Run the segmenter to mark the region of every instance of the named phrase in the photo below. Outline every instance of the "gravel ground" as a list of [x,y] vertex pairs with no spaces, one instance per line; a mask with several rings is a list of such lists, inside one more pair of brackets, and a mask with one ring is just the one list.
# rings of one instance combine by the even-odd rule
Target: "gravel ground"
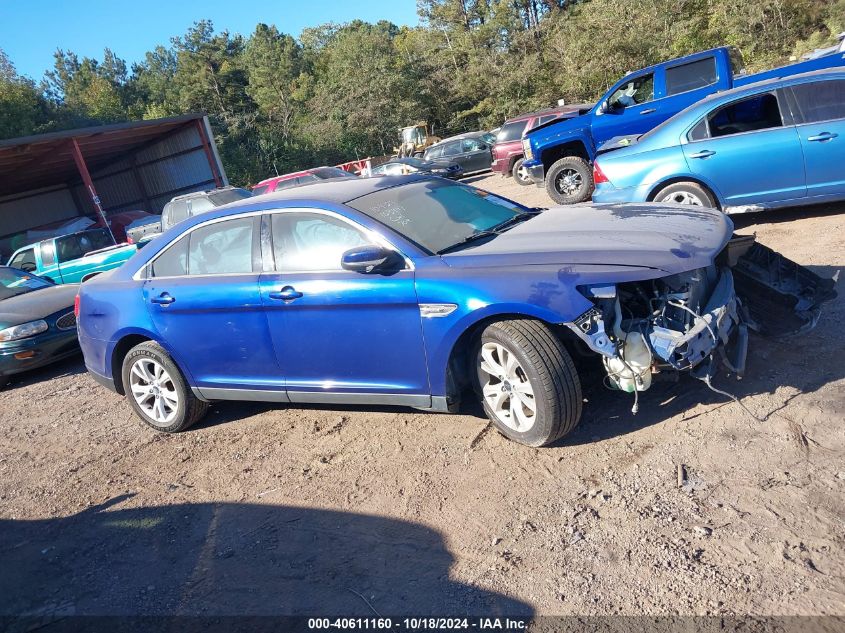
[[[94,384],[78,359],[18,377],[0,396],[0,614],[28,613],[50,618],[67,614],[423,614],[845,614],[845,445],[843,379],[845,298],[828,303],[816,330],[799,338],[772,341],[753,337],[746,379],[718,379],[764,422],[691,379],[657,384],[640,398],[640,413],[631,415],[631,396],[588,385],[582,425],[557,447],[535,450],[510,442],[488,428],[477,407],[453,416],[394,408],[299,408],[249,403],[218,403],[201,425],[177,436],[159,435],[140,424],[122,399]],[[845,264],[844,209],[832,208],[753,215],[736,221],[740,230],[828,277]],[[530,205],[548,205],[545,193],[493,175],[469,179]],[[686,484],[678,485],[678,465],[684,466]]]

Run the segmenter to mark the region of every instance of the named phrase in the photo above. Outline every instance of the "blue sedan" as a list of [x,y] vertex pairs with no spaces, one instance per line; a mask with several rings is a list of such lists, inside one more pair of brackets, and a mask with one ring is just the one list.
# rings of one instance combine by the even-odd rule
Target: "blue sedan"
[[594,165],[596,188],[593,202],[673,202],[719,208],[728,213],[755,211],[771,208],[845,200],[845,75],[842,70],[825,70],[767,81],[714,95],[690,107],[643,136],[611,139]]
[[[506,436],[533,447],[547,444],[573,430],[582,412],[581,376],[573,358],[594,353],[606,370],[605,384],[635,394],[648,388],[655,372],[690,372],[709,378],[724,359],[740,371],[745,359],[746,325],[739,312],[732,267],[753,244],[747,239],[735,246],[730,219],[713,209],[608,206],[529,209],[488,192],[440,178],[417,175],[320,183],[245,200],[186,220],[159,236],[122,267],[82,285],[79,296],[79,338],[88,370],[98,382],[124,395],[141,419],[157,430],[175,433],[200,420],[212,400],[409,406],[432,411],[454,411],[469,388],[474,388],[493,424]],[[812,296],[801,287],[803,317],[814,323]]]

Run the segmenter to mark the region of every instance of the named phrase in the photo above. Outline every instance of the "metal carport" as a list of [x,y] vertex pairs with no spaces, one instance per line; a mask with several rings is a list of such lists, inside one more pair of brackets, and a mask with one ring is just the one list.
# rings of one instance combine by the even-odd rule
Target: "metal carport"
[[179,194],[225,186],[228,182],[216,148],[207,118],[202,113],[145,121],[96,126],[0,141],[0,254],[4,261],[14,249],[27,243],[27,230],[82,216],[95,216],[136,209],[159,213],[170,199]]

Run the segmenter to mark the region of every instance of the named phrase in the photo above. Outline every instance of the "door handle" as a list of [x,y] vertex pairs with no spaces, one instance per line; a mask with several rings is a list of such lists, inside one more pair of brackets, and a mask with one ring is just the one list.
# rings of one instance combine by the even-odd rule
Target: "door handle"
[[640,115],[644,115],[649,114],[656,112],[656,108],[651,108],[643,110],[640,113]]
[[701,150],[703,151],[696,152],[689,155],[689,158],[699,158],[703,159],[715,155],[716,151],[706,150]]
[[279,291],[269,293],[268,295],[271,299],[282,300],[288,302],[302,297],[303,293],[295,290],[292,286],[285,286]]
[[820,134],[808,137],[807,140],[813,142],[822,142],[831,140],[837,137],[839,135],[835,133],[825,132],[821,132]]
[[166,306],[171,304],[175,302],[175,298],[167,292],[162,292],[159,296],[151,298],[151,302],[155,304]]

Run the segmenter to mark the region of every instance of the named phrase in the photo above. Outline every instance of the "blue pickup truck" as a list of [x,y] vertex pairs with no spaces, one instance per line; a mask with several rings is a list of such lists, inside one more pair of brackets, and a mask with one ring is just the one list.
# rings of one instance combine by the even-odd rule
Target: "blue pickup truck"
[[710,94],[771,78],[782,77],[845,64],[845,40],[841,45],[818,57],[749,76],[742,71],[741,56],[736,48],[723,47],[697,53],[632,72],[621,79],[589,110],[579,116],[550,122],[533,129],[523,137],[524,166],[537,186],[545,186],[550,197],[558,204],[569,204],[589,200],[594,188],[591,163],[601,145],[617,137],[643,134]]

